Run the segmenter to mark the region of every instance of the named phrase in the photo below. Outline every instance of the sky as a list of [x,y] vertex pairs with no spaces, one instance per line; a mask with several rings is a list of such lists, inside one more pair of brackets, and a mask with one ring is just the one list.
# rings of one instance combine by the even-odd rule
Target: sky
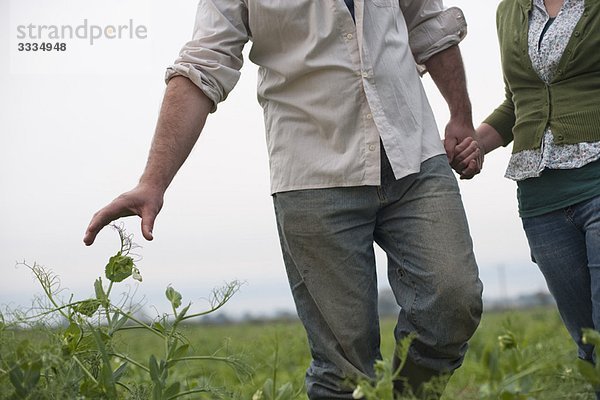
[[[119,194],[134,187],[144,167],[165,86],[163,73],[192,33],[196,1],[136,0],[0,0],[0,216],[0,306],[27,307],[41,290],[21,262],[42,264],[59,275],[65,294],[81,300],[93,294],[93,281],[103,274],[107,259],[119,249],[116,231],[104,228],[91,248],[84,246],[81,239],[92,214]],[[246,60],[240,81],[227,100],[209,118],[198,143],[166,193],[165,203],[154,229],[155,241],[147,242],[142,238],[137,217],[121,220],[140,247],[138,266],[145,281],[138,286],[130,282],[117,287],[117,292],[131,292],[153,312],[167,310],[164,288],[172,284],[197,311],[205,308],[212,289],[237,279],[244,284],[223,311],[231,315],[264,315],[293,310],[279,246],[269,188],[268,163],[261,110],[256,100],[256,67]],[[459,182],[487,300],[547,290],[541,275],[531,260],[517,211],[516,185],[503,177],[511,147],[496,150],[487,156],[483,172],[473,180]],[[469,25],[469,33],[461,45],[476,126],[502,101],[503,91],[495,29],[495,0],[448,0],[445,5],[462,7]],[[54,32],[52,43],[66,43],[65,50],[19,51],[19,43],[41,43],[36,34],[51,35],[53,27],[70,26],[73,31]],[[448,117],[447,106],[428,76],[422,79],[442,132]],[[387,287],[385,254],[377,249],[377,267],[381,290]]]

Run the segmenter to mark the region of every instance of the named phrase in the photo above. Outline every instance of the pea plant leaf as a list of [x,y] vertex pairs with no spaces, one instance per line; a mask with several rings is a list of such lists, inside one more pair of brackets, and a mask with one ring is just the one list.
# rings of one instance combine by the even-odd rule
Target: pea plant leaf
[[122,255],[119,251],[115,256],[110,257],[108,264],[106,265],[105,272],[107,278],[112,282],[120,282],[131,276],[133,272],[134,264],[132,257]]
[[73,322],[71,322],[69,326],[63,333],[63,352],[66,354],[70,354],[76,351],[78,345],[83,337],[83,331],[79,325]]
[[98,299],[88,299],[83,301],[82,301],[73,307],[74,311],[80,314],[90,317],[97,311],[101,303]]
[[171,303],[174,309],[180,308],[182,300],[182,295],[174,289],[173,288],[172,286],[168,286],[165,293],[166,297]]

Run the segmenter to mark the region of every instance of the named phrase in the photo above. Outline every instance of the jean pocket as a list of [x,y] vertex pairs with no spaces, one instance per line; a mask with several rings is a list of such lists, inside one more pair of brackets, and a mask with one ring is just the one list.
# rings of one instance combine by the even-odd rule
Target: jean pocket
[[397,0],[367,0],[374,4],[375,6],[380,7],[384,7],[395,8],[399,7],[399,1]]

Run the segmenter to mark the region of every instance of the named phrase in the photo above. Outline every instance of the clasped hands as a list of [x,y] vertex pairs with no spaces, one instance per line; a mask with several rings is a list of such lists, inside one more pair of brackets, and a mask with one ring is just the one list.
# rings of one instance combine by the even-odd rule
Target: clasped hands
[[454,157],[450,162],[451,167],[460,175],[460,179],[470,179],[481,172],[484,160],[484,151],[480,143],[473,137],[466,138],[455,147],[455,152]]
[[444,141],[444,145],[448,158],[451,167],[460,175],[460,179],[470,179],[481,172],[483,165],[485,152],[483,147],[477,139],[475,129],[469,124],[458,124],[451,121],[446,127],[446,133]]

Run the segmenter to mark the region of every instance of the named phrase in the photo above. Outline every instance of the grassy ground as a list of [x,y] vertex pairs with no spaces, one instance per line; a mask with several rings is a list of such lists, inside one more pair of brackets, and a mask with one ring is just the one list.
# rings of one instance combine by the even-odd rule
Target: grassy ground
[[[443,400],[522,399],[594,399],[590,387],[578,372],[575,348],[554,309],[525,310],[485,313],[480,327],[470,343],[470,347],[463,365],[451,378],[444,395]],[[272,321],[223,325],[194,325],[181,328],[194,353],[226,357],[235,356],[248,366],[248,370],[236,371],[227,364],[212,360],[179,365],[177,371],[169,380],[191,381],[200,379],[224,390],[228,399],[248,399],[270,379],[279,387],[289,383],[295,396],[287,398],[306,399],[303,389],[304,372],[310,361],[310,357],[303,329],[298,322]],[[161,354],[165,344],[151,334],[136,332],[121,333],[113,343],[122,352],[143,360],[154,354]],[[34,341],[40,349],[45,335],[39,332],[5,332],[0,349],[0,363],[26,339]],[[382,354],[388,360],[394,352],[393,330],[394,321],[386,318],[382,323]],[[10,379],[0,371],[0,398],[8,398],[12,391]],[[124,381],[141,381],[144,375],[131,369],[124,376]],[[197,396],[192,398],[215,398],[210,395],[202,397]]]
[[[463,365],[451,378],[444,396],[445,400],[494,399],[592,399],[589,386],[585,384],[577,374],[576,349],[553,308],[484,313],[480,327],[470,342],[470,347]],[[248,377],[239,376],[230,367],[212,362],[198,369],[198,365],[190,366],[191,372],[210,377],[214,385],[235,389],[240,398],[250,399],[266,380],[275,376],[277,386],[290,381],[295,390],[303,390],[304,372],[310,361],[310,357],[303,329],[298,322],[266,322],[213,326],[190,326],[185,328],[185,333],[196,352],[203,354],[237,355],[251,367],[252,375]],[[394,352],[393,328],[395,320],[385,318],[382,322],[382,355],[388,360]],[[131,353],[146,353],[154,346],[160,346],[159,341],[151,345],[153,338],[149,337],[134,341],[124,339]]]

